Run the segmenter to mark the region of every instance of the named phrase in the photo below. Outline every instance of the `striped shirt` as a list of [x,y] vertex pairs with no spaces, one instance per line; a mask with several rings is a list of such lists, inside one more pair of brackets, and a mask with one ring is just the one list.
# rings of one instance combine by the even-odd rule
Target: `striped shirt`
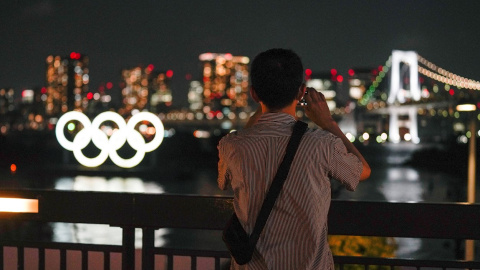
[[[330,205],[331,195],[330,178],[340,181],[348,190],[354,190],[359,182],[362,166],[361,162],[355,155],[348,153],[341,140],[330,133],[319,129],[308,129],[301,142],[282,190],[264,228],[251,261],[243,266],[238,265],[232,260],[231,269],[283,269],[287,270],[298,269],[333,269],[333,259],[327,240],[327,216]],[[258,122],[250,128],[226,135],[219,143],[218,185],[222,190],[232,186],[234,196],[234,209],[245,230],[251,233],[268,189],[283,158],[295,121],[294,117],[285,113],[268,113],[261,116]]]

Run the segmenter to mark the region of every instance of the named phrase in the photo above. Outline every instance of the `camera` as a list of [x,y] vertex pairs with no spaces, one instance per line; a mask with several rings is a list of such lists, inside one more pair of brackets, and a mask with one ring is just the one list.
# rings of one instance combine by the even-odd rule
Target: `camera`
[[308,91],[305,91],[305,93],[301,100],[299,100],[298,105],[305,106],[307,105],[307,101],[305,99],[306,94],[307,96]]

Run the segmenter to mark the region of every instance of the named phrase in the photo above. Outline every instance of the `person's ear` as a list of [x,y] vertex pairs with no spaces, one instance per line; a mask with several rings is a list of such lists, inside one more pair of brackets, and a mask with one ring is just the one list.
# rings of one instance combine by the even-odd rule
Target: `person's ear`
[[296,100],[300,100],[304,97],[306,89],[306,87],[305,83],[302,83],[302,84],[299,89],[297,95]]
[[253,87],[250,87],[250,91],[251,97],[252,97],[254,101],[258,103],[260,101],[257,94],[256,93]]

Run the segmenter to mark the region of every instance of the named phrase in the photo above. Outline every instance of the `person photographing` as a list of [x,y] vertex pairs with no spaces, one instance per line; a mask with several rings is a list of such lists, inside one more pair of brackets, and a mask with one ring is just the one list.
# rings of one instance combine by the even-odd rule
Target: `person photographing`
[[304,99],[306,103],[303,107],[308,118],[320,128],[308,128],[302,137],[282,188],[269,215],[255,248],[252,259],[242,266],[232,260],[231,269],[333,269],[333,258],[327,240],[327,217],[331,199],[330,179],[338,180],[347,190],[354,191],[359,183],[370,176],[371,170],[367,162],[355,146],[348,140],[332,117],[323,94],[305,86],[303,79],[304,70],[300,57],[290,49],[271,49],[257,55],[251,65],[251,84],[250,93],[254,101],[260,105],[248,121],[244,129],[226,135],[219,141],[218,186],[224,190],[229,187],[233,188],[235,213],[246,232],[251,234],[266,195],[284,155],[296,121],[295,113],[300,100]]

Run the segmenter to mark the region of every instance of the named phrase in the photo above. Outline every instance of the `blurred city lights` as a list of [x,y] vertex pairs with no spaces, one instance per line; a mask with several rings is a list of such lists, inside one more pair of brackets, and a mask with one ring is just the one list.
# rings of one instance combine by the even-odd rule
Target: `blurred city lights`
[[75,130],[75,124],[73,123],[68,123],[67,128],[70,132],[71,131]]
[[197,138],[210,138],[211,135],[209,131],[201,130],[195,130],[193,133],[194,137]]
[[351,133],[347,133],[345,134],[347,138],[350,142],[354,142],[355,140],[355,135],[354,137]]

